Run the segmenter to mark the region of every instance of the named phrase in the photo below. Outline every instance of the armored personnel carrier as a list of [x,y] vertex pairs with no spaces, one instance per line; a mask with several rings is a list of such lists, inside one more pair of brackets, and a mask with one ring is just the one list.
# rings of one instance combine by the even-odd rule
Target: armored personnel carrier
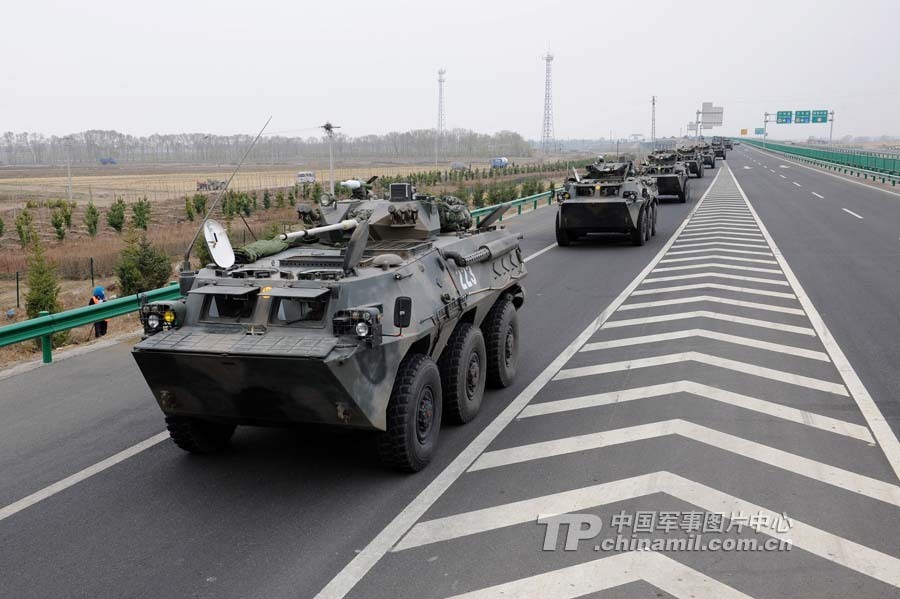
[[204,222],[205,236],[216,263],[181,274],[182,300],[144,304],[140,313],[146,337],[133,348],[133,356],[164,414],[171,438],[186,452],[204,453],[223,448],[239,425],[290,426],[301,422],[377,431],[379,454],[384,462],[410,472],[425,468],[435,453],[442,421],[469,422],[479,413],[485,387],[506,387],[516,375],[519,335],[517,312],[524,302],[523,281],[526,271],[517,236],[495,225],[507,206],[498,206],[475,231],[467,206],[457,198],[424,196],[405,184],[392,184],[385,200],[360,191],[357,198],[335,202],[326,195],[318,204],[297,206],[303,229],[232,251],[223,228],[212,221]]
[[715,158],[726,159],[726,149],[724,141],[722,137],[715,136],[712,140],[711,145]]
[[701,142],[697,147],[700,152],[702,160],[704,165],[710,168],[715,168],[715,162],[716,156],[713,149],[709,144],[705,142]]
[[688,166],[681,162],[677,153],[667,150],[655,150],[648,155],[640,170],[640,174],[651,179],[655,182],[657,196],[658,200],[674,198],[684,204],[689,197],[689,181]]
[[615,233],[630,235],[633,245],[643,245],[656,231],[658,207],[655,185],[652,179],[636,175],[632,161],[607,163],[599,161],[587,166],[587,173],[583,179],[574,171],[575,176],[567,180],[563,191],[557,193],[558,210],[555,226],[557,243],[561,246],[568,246],[580,238],[597,234]]
[[683,145],[678,147],[675,151],[679,160],[688,168],[689,174],[697,178],[702,178],[704,171],[702,157],[698,148],[694,145]]

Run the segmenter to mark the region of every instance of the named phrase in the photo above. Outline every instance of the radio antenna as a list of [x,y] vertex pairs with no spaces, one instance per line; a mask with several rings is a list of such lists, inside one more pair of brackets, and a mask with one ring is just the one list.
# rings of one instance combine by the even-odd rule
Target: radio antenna
[[[232,172],[219,194],[208,210],[204,218],[186,250],[183,258],[182,271],[187,272],[191,270],[190,263],[190,256],[192,249],[205,225],[214,210],[226,192],[235,175],[241,167],[271,121],[272,117],[270,116],[250,145],[244,153],[236,167]],[[244,223],[249,230],[249,224],[241,217]],[[255,237],[251,229],[251,235]]]

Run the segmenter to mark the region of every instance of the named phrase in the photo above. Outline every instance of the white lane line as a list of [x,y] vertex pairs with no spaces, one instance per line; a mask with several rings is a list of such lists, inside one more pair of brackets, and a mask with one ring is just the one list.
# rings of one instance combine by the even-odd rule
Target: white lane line
[[777,274],[781,274],[780,269],[775,269],[729,264],[709,262],[711,263],[705,263],[676,266],[662,267],[656,268],[653,273],[666,272],[671,272],[696,269],[701,268],[720,268],[732,270]]
[[[760,229],[767,240],[806,313],[812,325],[837,368],[896,475],[900,480],[900,443],[868,391],[830,331],[769,233],[766,227],[748,200],[748,205],[759,225]],[[729,173],[743,197],[748,197],[729,169]]]
[[827,354],[818,351],[782,344],[763,341],[752,338],[729,334],[703,329],[689,329],[678,331],[588,343],[579,352],[585,352],[627,347],[644,344],[657,343],[679,339],[684,339],[698,337],[769,351],[799,356],[820,361],[829,362]]
[[842,384],[796,374],[720,357],[691,351],[588,366],[563,369],[554,377],[554,381],[627,371],[643,368],[651,368],[687,362],[695,362],[792,385],[849,397],[847,390]]
[[813,195],[821,199],[825,199],[823,198],[825,197],[815,192],[811,192],[812,194]]
[[671,435],[675,435],[775,467],[895,506],[900,506],[900,487],[866,476],[859,474],[711,428],[680,419],[667,420],[595,433],[581,435],[486,452],[469,468],[470,472],[519,463],[651,439]]
[[793,546],[891,585],[900,587],[900,559],[793,519],[793,525],[786,533],[778,530],[783,514],[667,471],[661,471],[634,477],[477,510],[418,523],[393,551],[398,551],[535,521],[535,514],[545,517],[577,512],[660,493],[664,493],[709,512],[732,514],[758,514],[767,523],[760,526],[759,531],[768,536],[789,542]]
[[780,174],[779,176],[784,179],[788,178],[784,175]]
[[721,246],[738,247],[761,249],[768,249],[764,242],[754,243],[715,242],[714,242],[705,242],[701,243],[683,243],[673,246],[673,250],[678,250],[686,248],[717,245]]
[[771,173],[775,174],[773,173],[777,172],[771,169],[769,169]]
[[[572,343],[567,347],[492,421],[481,432],[446,468],[442,471],[383,529],[316,595],[314,599],[339,599],[344,597],[424,514],[467,469],[474,461],[553,377],[597,331],[619,307],[665,255],[690,218],[690,213],[675,232],[648,264]],[[713,186],[720,176],[720,169],[709,187]],[[705,198],[705,193],[694,208],[699,207]]]
[[676,263],[692,261],[713,259],[716,260],[727,260],[754,263],[769,264],[777,265],[777,261],[765,259],[749,258],[721,254],[713,254],[711,255],[698,255],[680,258],[667,258],[661,261],[660,264],[671,263]]
[[524,257],[524,262],[528,262],[540,256],[558,246],[556,243],[553,243],[536,252],[525,258]]
[[122,451],[40,490],[0,509],[0,521],[5,519],[83,481],[116,465],[123,461],[152,447],[169,438],[168,432],[164,431],[153,436]]
[[695,318],[707,318],[739,324],[788,332],[810,336],[815,336],[813,329],[744,317],[723,313],[701,310],[639,318],[607,321],[602,328],[603,330],[628,326],[637,326]]
[[802,185],[797,182],[793,181],[795,182],[792,182],[795,186],[800,187],[802,187]]
[[670,256],[675,255],[684,255],[708,252],[724,252],[751,255],[772,256],[773,254],[767,251],[759,251],[741,250],[728,248],[708,247],[708,248],[692,250],[678,251],[671,251],[667,254]]
[[685,393],[727,404],[817,429],[852,438],[874,445],[875,441],[867,427],[851,423],[787,406],[782,403],[763,400],[691,381],[684,380],[673,382],[546,402],[532,403],[520,414],[519,419],[569,411],[599,407],[646,399],[657,399],[678,393]]
[[848,209],[844,208],[842,208],[842,210],[851,215],[859,219],[863,219],[864,218],[860,215]]
[[543,573],[453,596],[447,599],[495,599],[499,597],[514,597],[518,599],[575,599],[631,583],[643,581],[678,599],[753,599],[748,596],[662,554],[651,551],[636,551],[618,554],[588,562]]
[[651,283],[684,280],[702,278],[718,278],[777,285],[789,287],[789,283],[785,281],[766,278],[755,277],[751,277],[740,275],[733,275],[726,273],[710,272],[700,273],[649,278],[645,279],[642,283]]
[[699,283],[693,284],[665,287],[642,289],[631,294],[636,296],[675,292],[704,289],[713,289],[751,294],[792,299],[797,299],[792,293],[781,292],[713,283]]
[[619,311],[643,309],[682,304],[708,302],[781,313],[799,315],[804,315],[803,310],[798,308],[790,308],[780,306],[713,296],[704,295],[666,300],[625,304],[620,307]]

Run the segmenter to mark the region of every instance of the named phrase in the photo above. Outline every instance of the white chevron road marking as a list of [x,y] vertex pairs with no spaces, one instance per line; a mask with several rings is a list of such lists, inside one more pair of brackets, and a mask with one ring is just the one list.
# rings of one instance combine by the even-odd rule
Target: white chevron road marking
[[849,394],[843,384],[837,383],[778,370],[699,352],[690,351],[666,355],[565,369],[561,370],[553,379],[554,381],[647,368],[690,362],[695,362],[726,369],[779,382],[849,397]]
[[671,340],[698,337],[769,351],[791,355],[826,362],[830,361],[826,353],[794,346],[763,341],[757,339],[697,328],[656,334],[594,342],[586,344],[580,351],[585,352],[669,341]]
[[697,264],[656,268],[653,272],[666,272],[690,270],[701,268],[720,268],[734,270],[756,272],[764,273],[781,274],[781,269],[776,269],[719,263],[703,263]]
[[703,278],[718,278],[762,283],[790,287],[789,283],[785,281],[767,278],[751,277],[740,275],[733,275],[725,273],[711,272],[699,273],[661,277],[657,277],[644,279],[642,283],[651,283]]
[[874,438],[866,427],[787,406],[783,404],[759,399],[687,380],[682,380],[674,382],[615,391],[533,404],[529,404],[520,414],[518,418],[534,417],[582,409],[587,409],[632,401],[661,398],[678,393],[686,393],[825,431],[852,438],[874,445]]
[[652,551],[640,551],[616,554],[608,557],[453,596],[448,599],[495,599],[499,598],[534,599],[574,599],[635,582],[643,581],[679,599],[753,599],[748,596],[662,554]]
[[680,258],[668,258],[661,261],[660,264],[712,259],[715,260],[727,260],[753,263],[768,264],[773,264],[777,266],[778,262],[774,260],[751,258],[747,258],[736,256],[732,256],[721,254],[715,254],[711,255],[703,255]]
[[732,495],[668,472],[662,471],[630,478],[482,509],[418,523],[405,536],[392,551],[399,551],[525,523],[533,523],[538,516],[543,518],[590,509],[657,493],[664,493],[710,512],[725,513],[759,514],[767,519],[768,524],[759,526],[759,531],[768,536],[790,542],[793,546],[891,585],[900,587],[900,559],[846,539],[794,519],[789,532],[779,532],[775,526],[783,515]]
[[660,315],[637,318],[607,321],[601,328],[605,330],[629,326],[641,326],[649,324],[696,318],[706,318],[769,329],[811,336],[815,336],[815,331],[810,328],[791,325],[745,317],[724,313],[701,310],[670,314]]
[[703,302],[709,302],[782,313],[788,314],[803,315],[805,314],[803,310],[798,308],[792,308],[768,304],[738,300],[713,296],[703,295],[675,299],[644,302],[626,304],[620,307],[619,311],[651,308],[664,306]]
[[469,468],[470,472],[563,455],[673,435],[679,436],[814,480],[896,506],[900,506],[900,487],[875,479],[733,435],[680,419],[672,419],[613,430],[576,436],[486,452]]
[[[741,234],[727,231],[712,232],[714,231],[706,232],[695,238],[685,238],[683,235],[679,237],[677,243],[689,243],[710,241],[714,241],[718,240],[732,242],[742,242],[746,241],[751,242],[763,241],[746,236],[737,236]],[[755,246],[762,248],[766,246]]]
[[691,247],[697,247],[714,245],[718,245],[734,247],[742,247],[760,249],[768,249],[768,246],[763,244],[758,244],[726,242],[705,242],[701,243],[687,243],[677,244],[672,246],[673,251]]
[[777,297],[791,299],[796,299],[795,295],[791,293],[781,292],[766,290],[713,283],[697,283],[695,284],[681,285],[675,286],[644,289],[633,292],[632,295],[651,295],[665,293],[705,289],[713,289],[773,297]]
[[737,231],[758,232],[758,228],[753,224],[748,221],[746,224],[742,222],[736,222],[730,219],[711,219],[703,221],[693,222],[685,228],[685,232],[690,232],[717,227],[726,227],[732,230]]
[[713,234],[725,233],[731,236],[738,236],[747,238],[756,237],[763,237],[759,232],[742,231],[738,229],[732,229],[728,227],[716,226],[717,227],[712,227],[707,230],[685,233],[679,236],[679,239],[684,239],[701,237]]
[[774,256],[770,251],[761,251],[743,250],[721,247],[707,247],[702,249],[677,251],[671,251],[666,254],[666,256],[683,255],[694,254],[713,251],[716,251],[749,255]]

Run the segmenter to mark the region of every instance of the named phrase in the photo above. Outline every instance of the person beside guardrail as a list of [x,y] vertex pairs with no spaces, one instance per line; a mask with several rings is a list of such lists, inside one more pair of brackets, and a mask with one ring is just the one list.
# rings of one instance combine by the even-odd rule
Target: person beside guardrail
[[[106,301],[105,290],[103,286],[96,286],[94,289],[88,305],[94,305]],[[101,320],[103,321],[98,321],[93,324],[95,338],[99,338],[107,334],[108,320]]]

